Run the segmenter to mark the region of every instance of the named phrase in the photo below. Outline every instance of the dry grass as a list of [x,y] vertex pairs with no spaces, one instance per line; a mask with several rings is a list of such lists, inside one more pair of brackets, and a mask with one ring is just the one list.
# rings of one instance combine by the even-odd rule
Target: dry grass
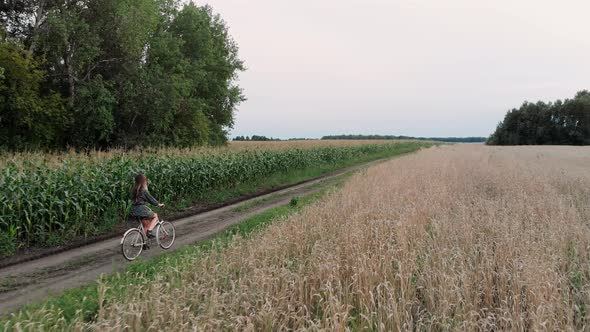
[[568,147],[488,147],[477,145],[457,145],[434,148],[380,165],[354,177],[341,189],[299,214],[277,223],[249,239],[236,239],[227,249],[188,260],[172,271],[164,271],[154,280],[147,280],[141,289],[130,290],[126,301],[107,305],[100,309],[98,319],[90,325],[78,322],[75,327],[96,330],[268,330],[306,329],[395,331],[403,330],[588,330],[590,295],[589,273],[590,267],[590,149]]

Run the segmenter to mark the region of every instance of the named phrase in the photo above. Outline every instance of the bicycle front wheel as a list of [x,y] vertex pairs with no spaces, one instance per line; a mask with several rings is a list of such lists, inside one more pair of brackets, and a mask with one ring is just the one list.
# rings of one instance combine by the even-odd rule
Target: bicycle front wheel
[[158,225],[156,232],[156,238],[159,245],[162,249],[169,249],[173,245],[175,238],[175,230],[173,224],[165,221]]
[[142,232],[138,229],[129,229],[125,234],[121,242],[121,250],[123,255],[128,261],[132,261],[138,257],[141,253],[143,249],[144,243],[144,238]]

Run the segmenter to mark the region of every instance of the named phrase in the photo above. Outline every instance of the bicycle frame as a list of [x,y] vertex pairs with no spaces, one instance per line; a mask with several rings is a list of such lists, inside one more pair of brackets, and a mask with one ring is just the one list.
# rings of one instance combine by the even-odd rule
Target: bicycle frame
[[[143,244],[147,243],[146,238],[146,232],[142,222],[140,219],[138,223],[139,223],[138,227],[128,229],[123,235],[121,241],[122,244],[126,235],[130,232],[135,229],[137,229],[141,232],[142,236],[142,244]],[[158,220],[154,228],[154,230],[157,226],[162,224],[164,222],[161,220],[162,219]]]
[[[146,245],[151,244],[153,240],[148,237],[145,231],[145,228],[140,219],[137,219],[139,226],[128,229],[123,235],[121,242],[121,250],[123,255],[127,260],[131,261],[140,256],[143,249],[149,249]],[[163,220],[158,220],[154,228],[156,233],[155,236],[158,246],[166,250],[170,248],[174,242],[175,234],[174,226],[170,223],[166,222]],[[128,252],[126,248],[136,248],[140,247],[138,252],[128,255]],[[131,242],[127,242],[126,239],[131,240]]]

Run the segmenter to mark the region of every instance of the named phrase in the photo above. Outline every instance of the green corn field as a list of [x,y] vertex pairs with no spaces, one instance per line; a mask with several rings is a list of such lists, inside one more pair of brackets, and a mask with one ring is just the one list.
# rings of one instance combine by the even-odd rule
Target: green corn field
[[163,202],[173,202],[198,195],[217,188],[225,188],[275,174],[324,165],[335,164],[376,155],[391,155],[415,150],[425,144],[413,142],[396,142],[341,146],[320,146],[311,148],[261,149],[204,154],[120,154],[99,161],[81,157],[62,160],[58,165],[39,158],[26,161],[3,160],[0,172],[0,251],[0,257],[12,254],[18,248],[51,246],[64,243],[68,239],[92,235],[111,230],[120,222],[126,219],[131,204],[129,194],[135,174],[142,171],[150,180],[150,192]]

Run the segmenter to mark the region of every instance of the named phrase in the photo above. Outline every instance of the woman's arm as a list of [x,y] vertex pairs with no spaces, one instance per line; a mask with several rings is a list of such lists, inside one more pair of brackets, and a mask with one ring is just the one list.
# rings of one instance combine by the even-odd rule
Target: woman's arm
[[160,203],[146,190],[144,191],[145,197],[145,199],[149,202],[154,205],[158,205],[159,207]]

